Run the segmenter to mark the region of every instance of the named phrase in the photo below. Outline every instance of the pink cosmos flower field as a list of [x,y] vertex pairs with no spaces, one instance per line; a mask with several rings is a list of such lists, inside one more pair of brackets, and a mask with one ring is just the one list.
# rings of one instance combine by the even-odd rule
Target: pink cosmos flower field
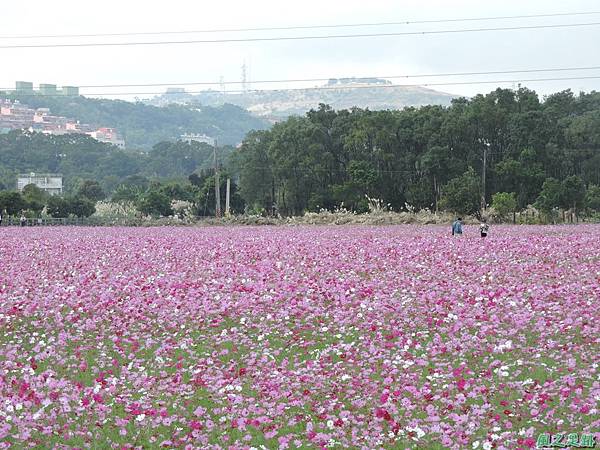
[[539,433],[593,433],[599,431],[600,226],[587,225],[554,227],[495,227],[485,241],[469,226],[462,238],[451,238],[448,227],[408,227],[114,228],[1,228],[0,240],[0,448],[79,448],[292,449],[296,448],[425,449],[523,449],[535,447]]

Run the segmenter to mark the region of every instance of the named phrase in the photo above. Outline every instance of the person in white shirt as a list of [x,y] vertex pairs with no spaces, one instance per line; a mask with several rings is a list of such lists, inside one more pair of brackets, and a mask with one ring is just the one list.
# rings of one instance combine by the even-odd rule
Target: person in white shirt
[[485,219],[482,219],[482,221],[479,228],[480,228],[480,234],[482,238],[483,238],[487,237],[489,230],[489,225],[487,224]]

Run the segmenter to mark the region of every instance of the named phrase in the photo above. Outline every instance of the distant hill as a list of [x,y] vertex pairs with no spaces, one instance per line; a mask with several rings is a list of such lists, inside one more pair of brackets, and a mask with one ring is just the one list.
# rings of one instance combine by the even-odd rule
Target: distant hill
[[194,104],[214,106],[228,103],[242,107],[259,116],[273,121],[284,119],[292,115],[302,115],[311,109],[316,109],[320,103],[328,104],[335,109],[349,109],[353,107],[366,108],[373,110],[400,109],[411,106],[436,105],[449,105],[455,96],[422,87],[394,86],[387,80],[372,78],[346,78],[344,79],[332,79],[318,89],[285,89],[273,91],[249,91],[245,93],[224,93],[216,91],[206,91],[196,95],[187,94],[183,89],[172,89],[167,93],[147,101],[151,105],[163,105],[175,103],[184,104]]
[[72,118],[93,125],[115,128],[124,138],[128,148],[150,149],[156,143],[168,140],[175,140],[185,133],[205,134],[218,140],[220,144],[235,145],[241,142],[248,131],[268,128],[269,125],[266,120],[257,117],[241,107],[230,104],[223,104],[212,106],[202,106],[170,105],[158,107],[138,102],[130,102],[119,100],[97,99],[82,97],[66,97],[35,95],[19,95],[12,93],[5,95],[0,94],[1,97],[19,101],[34,108],[49,108],[53,114]]

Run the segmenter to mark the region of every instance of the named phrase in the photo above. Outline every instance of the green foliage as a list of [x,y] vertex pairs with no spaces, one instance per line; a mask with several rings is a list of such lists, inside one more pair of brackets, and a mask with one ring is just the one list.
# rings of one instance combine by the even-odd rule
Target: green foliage
[[282,188],[274,185],[276,180],[273,170],[274,163],[273,158],[272,133],[265,131],[256,131],[248,134],[244,141],[242,146],[234,155],[234,166],[240,171],[240,180],[239,184],[240,194],[248,205],[252,205],[253,209],[258,209],[271,210],[275,200],[275,194]]
[[[216,204],[215,195],[215,180],[214,173],[210,171],[201,171],[201,174],[194,174],[198,177],[191,177],[195,182],[201,184],[191,189],[195,196],[193,200],[196,205],[196,213],[200,216],[214,216]],[[230,180],[230,209],[231,213],[244,213],[245,203],[239,194],[239,189],[234,180]],[[227,178],[232,178],[227,170],[221,170],[219,173],[220,202],[221,212],[224,213],[226,204],[226,190]]]
[[[578,176],[585,185],[600,184],[600,158],[597,154],[598,142],[597,124],[600,119],[600,93],[574,95],[569,91],[557,93],[541,102],[536,93],[523,87],[517,90],[498,89],[488,94],[454,101],[450,107],[429,106],[398,111],[371,111],[358,109],[334,111],[325,104],[305,115],[276,124],[271,130],[250,133],[232,156],[233,166],[239,174],[240,193],[247,203],[271,212],[274,203],[282,215],[291,215],[321,208],[334,209],[342,204],[355,211],[365,210],[364,194],[380,199],[395,210],[401,210],[407,203],[419,208],[438,208],[443,193],[445,198],[442,206],[467,212],[477,212],[480,200],[473,176],[458,182],[470,166],[475,176],[481,177],[483,145],[489,146],[486,179],[487,202],[498,192],[514,193],[518,211],[536,202],[546,178],[555,178],[561,182],[571,176]],[[582,204],[579,189],[575,207]]]
[[[210,145],[193,141],[190,143],[179,141],[175,142],[160,142],[154,146],[148,154],[148,160],[141,172],[148,176],[156,178],[186,178],[196,170],[210,168],[214,167],[213,156],[214,149]],[[218,149],[218,157],[221,161],[228,158],[233,150],[231,147],[224,147]]]
[[138,200],[136,206],[141,213],[155,217],[164,216],[169,216],[173,214],[171,207],[171,199],[165,194],[159,190],[155,189],[150,189],[141,196]]
[[173,182],[167,184],[160,186],[159,190],[164,194],[171,200],[179,200],[191,202],[194,201],[198,191],[199,190],[191,185],[184,185]]
[[134,203],[147,189],[149,187],[150,181],[145,177],[137,175],[133,175],[125,178],[119,186],[118,185],[111,197],[111,201],[119,203]]
[[582,179],[578,176],[573,175],[564,179],[561,186],[560,205],[561,206],[566,209],[572,208],[576,212],[584,207],[586,195],[586,188]]
[[[195,171],[213,167],[213,147],[197,142],[160,142],[148,153],[135,153],[126,152],[83,135],[52,136],[22,131],[15,131],[4,135],[0,134],[0,181],[7,185],[16,185],[16,175],[21,172],[57,172],[63,175],[66,193],[87,197],[94,202],[106,198],[106,193],[112,194],[122,186],[137,186],[143,190],[147,188],[150,178],[165,180],[184,180]],[[233,150],[230,146],[217,149],[219,160],[223,163],[228,161]]]
[[[350,209],[359,213],[363,213],[368,211],[368,202],[365,197],[364,189],[357,183],[353,181],[346,181],[345,183],[332,186],[332,195],[337,204],[350,208]],[[311,196],[312,203],[315,203],[314,197]],[[323,198],[321,195],[319,199]]]
[[69,205],[67,201],[61,197],[57,196],[53,196],[48,199],[46,207],[47,212],[51,217],[58,218],[64,218],[69,216],[70,210]]
[[[376,187],[379,180],[378,174],[369,161],[351,160],[348,165],[348,179],[344,182],[338,185],[332,186],[331,196],[338,204],[342,204],[359,213],[368,211],[368,202],[365,196],[371,194]],[[312,206],[319,202],[318,206],[327,209],[334,209],[325,190],[318,193],[312,194],[309,200],[309,209],[315,210],[318,209]]]
[[37,216],[43,209],[49,196],[46,192],[42,190],[32,183],[23,187],[21,194],[25,203],[25,209],[31,211]]
[[145,155],[134,155],[97,141],[88,136],[79,134],[57,136],[38,133],[30,133],[26,131],[14,131],[7,134],[0,134],[0,175],[6,185],[16,186],[16,178],[18,173],[26,172],[43,172],[62,173],[67,191],[75,193],[79,187],[82,179],[97,180],[102,186],[114,185],[114,178],[120,179],[139,173],[149,158]]
[[509,214],[514,213],[517,209],[517,202],[515,194],[512,192],[509,193],[505,192],[497,192],[492,197],[492,207],[498,214],[502,218],[506,218]]
[[479,177],[475,173],[471,166],[464,174],[459,177],[452,179],[443,189],[443,196],[440,203],[443,208],[465,215],[470,214],[477,214],[480,210],[480,190],[481,182]]
[[543,183],[547,176],[542,164],[539,160],[538,152],[530,148],[526,148],[520,152],[517,159],[509,157],[497,163],[494,168],[497,178],[498,184],[504,187],[510,192],[516,192],[517,204],[518,208],[524,208],[535,201]]
[[593,185],[588,188],[586,195],[586,206],[593,211],[600,212],[600,186]]
[[77,196],[85,198],[95,202],[102,200],[107,197],[106,196],[99,182],[92,180],[84,180],[79,187],[77,192]]
[[121,184],[123,185],[118,186],[111,198],[113,202],[119,203],[130,202],[135,202],[141,195],[145,190],[141,188],[136,186]]
[[[376,171],[370,162],[353,160],[349,162],[348,170],[351,180],[363,189],[367,191],[375,186],[378,180],[378,176]],[[368,192],[363,193],[368,195]]]
[[48,194],[34,184],[29,184],[24,186],[21,194],[26,201],[38,201],[43,202],[47,198]]
[[408,204],[417,210],[431,209],[435,206],[433,200],[436,196],[432,183],[427,178],[423,178],[411,184],[407,187],[406,198]]
[[[206,216],[211,216],[215,214],[214,173],[209,170],[202,170],[198,173],[191,174],[189,178],[194,183],[185,183],[173,182],[161,183],[156,181],[148,182],[141,179],[134,180],[130,179],[125,183],[119,186],[112,197],[111,201],[125,205],[133,203],[139,212],[156,217],[161,216],[169,216],[173,214],[171,206],[174,201],[182,201],[188,203],[193,215]],[[244,211],[245,204],[239,193],[235,182],[231,179],[230,188],[230,209],[232,213],[240,213]],[[225,212],[227,179],[232,177],[227,170],[220,170],[221,212]]]
[[8,191],[0,192],[0,211],[6,211],[7,214],[11,216],[15,216],[27,207],[27,204],[25,200],[19,192]]
[[544,182],[540,193],[535,203],[535,207],[547,215],[550,215],[554,209],[559,207],[561,203],[562,187],[560,181],[554,178],[547,178]]
[[73,215],[80,218],[87,217],[91,216],[95,211],[95,203],[89,199],[84,197],[79,196],[75,196],[66,198],[69,215]]
[[[465,213],[478,213],[480,186],[474,182],[483,172],[482,148],[489,148],[486,171],[486,201],[492,201],[495,193],[514,193],[518,211],[536,202],[548,213],[558,206],[579,211],[586,206],[585,186],[600,185],[600,165],[598,125],[600,121],[600,93],[574,95],[569,91],[560,92],[540,101],[536,93],[525,88],[516,90],[501,89],[469,99],[455,99],[450,107],[430,106],[393,111],[345,110],[335,111],[323,104],[303,117],[292,117],[266,130],[253,131],[247,134],[240,148],[222,147],[216,151],[221,172],[222,206],[224,210],[226,171],[232,179],[232,207],[238,211],[246,207],[269,214],[296,215],[322,208],[333,210],[341,205],[359,212],[369,208],[364,195],[379,199],[396,211],[404,209],[407,203],[419,209],[445,207]],[[123,151],[81,135],[49,136],[24,131],[0,135],[0,184],[15,187],[18,172],[58,172],[64,174],[66,193],[99,198],[98,186],[115,201],[139,201],[150,190],[157,190],[170,200],[183,200],[194,204],[199,215],[214,213],[214,149],[204,143],[159,142],[146,152]],[[181,107],[142,109],[149,117],[143,118],[135,107],[125,102],[95,103],[77,99],[71,108],[100,108],[104,120],[109,112],[148,131],[157,117],[175,125],[162,114],[171,114],[179,120],[177,136],[196,120],[188,118],[189,108]],[[95,194],[79,190],[86,180],[96,180]],[[544,181],[555,178],[560,187],[557,201],[552,182],[543,190]],[[38,209],[39,201],[32,199],[23,208]],[[228,112],[214,110],[221,120],[227,119]],[[153,139],[153,130],[140,139]],[[122,118],[126,111],[136,117]]]
[[558,208],[571,209],[577,214],[579,210],[583,209],[586,204],[586,188],[581,178],[577,176],[569,176],[561,182],[554,178],[548,178],[543,184],[542,190],[539,195],[535,203],[535,207],[541,211],[549,218],[555,219],[555,212]]
[[62,197],[56,196],[52,196],[48,198],[46,206],[47,213],[54,218],[64,218],[72,216],[81,217],[88,217],[95,213],[95,203],[85,197],[73,196]]

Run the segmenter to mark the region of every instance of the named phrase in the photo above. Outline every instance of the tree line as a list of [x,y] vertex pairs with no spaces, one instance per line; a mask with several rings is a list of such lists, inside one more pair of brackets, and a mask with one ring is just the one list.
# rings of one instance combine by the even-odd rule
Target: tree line
[[[63,175],[65,192],[73,195],[84,180],[96,180],[106,193],[110,194],[130,176],[141,176],[155,180],[186,180],[189,175],[195,172],[214,167],[213,154],[213,147],[205,143],[177,141],[173,142],[158,142],[147,152],[121,150],[114,146],[99,142],[89,136],[78,134],[56,136],[18,130],[5,134],[0,134],[0,189],[10,190],[16,187],[18,173],[41,172],[59,173]],[[233,146],[219,146],[218,155],[221,161],[226,160],[233,151]]]
[[[250,206],[286,215],[296,215],[308,210],[331,209],[341,205],[359,212],[367,210],[366,195],[383,200],[394,209],[444,209],[466,214],[479,214],[483,195],[488,205],[497,193],[505,194],[503,204],[520,211],[532,204],[548,212],[560,207],[580,210],[589,206],[596,208],[600,175],[600,92],[574,94],[569,90],[553,94],[542,100],[534,91],[521,87],[517,90],[497,89],[489,94],[454,100],[450,107],[430,106],[400,110],[372,111],[363,109],[333,110],[325,104],[301,117],[292,117],[268,130],[250,132],[232,161],[239,174],[240,195]],[[485,187],[481,181],[485,169]]]
[[[532,205],[551,219],[560,209],[578,213],[600,210],[600,92],[575,94],[570,91],[559,92],[541,100],[535,92],[525,88],[515,90],[501,89],[469,99],[456,99],[450,107],[430,106],[400,110],[372,111],[358,108],[335,111],[327,105],[277,124],[270,129],[249,132],[239,148],[225,146],[217,148],[221,185],[221,209],[224,209],[226,180],[231,177],[232,211],[288,215],[342,207],[362,213],[368,209],[368,197],[378,199],[395,210],[446,210],[464,214],[480,214],[483,203],[490,205],[503,217]],[[133,203],[141,214],[164,215],[173,214],[173,202],[187,202],[195,215],[213,215],[215,211],[214,174],[214,147],[196,142],[159,142],[148,152],[124,151],[81,135],[50,136],[22,131],[0,135],[0,191],[0,210],[26,210],[35,215],[39,213],[41,204],[54,214],[85,215],[91,210],[84,201],[108,200]],[[61,172],[65,179],[65,196],[61,200],[33,192],[13,193],[18,172]],[[19,206],[7,208],[7,202]]]
[[[144,176],[136,175],[125,178],[113,193],[107,194],[97,180],[82,180],[73,192],[62,195],[50,195],[33,184],[26,185],[21,192],[10,190],[0,190],[0,213],[4,216],[38,218],[44,215],[56,218],[79,217],[89,217],[95,213],[97,201],[105,201],[130,204],[143,216],[164,217],[179,214],[178,207],[188,209],[187,213],[194,216],[214,216],[216,207],[215,196],[215,181],[214,170],[201,170],[197,173],[192,173],[187,180],[173,181],[164,181],[152,180]],[[240,196],[235,181],[230,181],[230,210],[234,215],[245,212],[245,203]],[[232,177],[226,169],[220,169],[220,191],[225,194],[227,179]],[[225,195],[221,195],[221,211],[225,210]]]
[[26,185],[21,192],[13,191],[0,191],[0,214],[3,216],[10,216],[17,217],[22,215],[26,217],[40,217],[43,210],[48,215],[55,218],[64,218],[72,216],[79,217],[89,217],[96,211],[95,204],[98,198],[98,192],[102,192],[100,186],[95,181],[87,181],[82,184],[74,195],[59,196],[57,195],[50,195],[33,184]]

